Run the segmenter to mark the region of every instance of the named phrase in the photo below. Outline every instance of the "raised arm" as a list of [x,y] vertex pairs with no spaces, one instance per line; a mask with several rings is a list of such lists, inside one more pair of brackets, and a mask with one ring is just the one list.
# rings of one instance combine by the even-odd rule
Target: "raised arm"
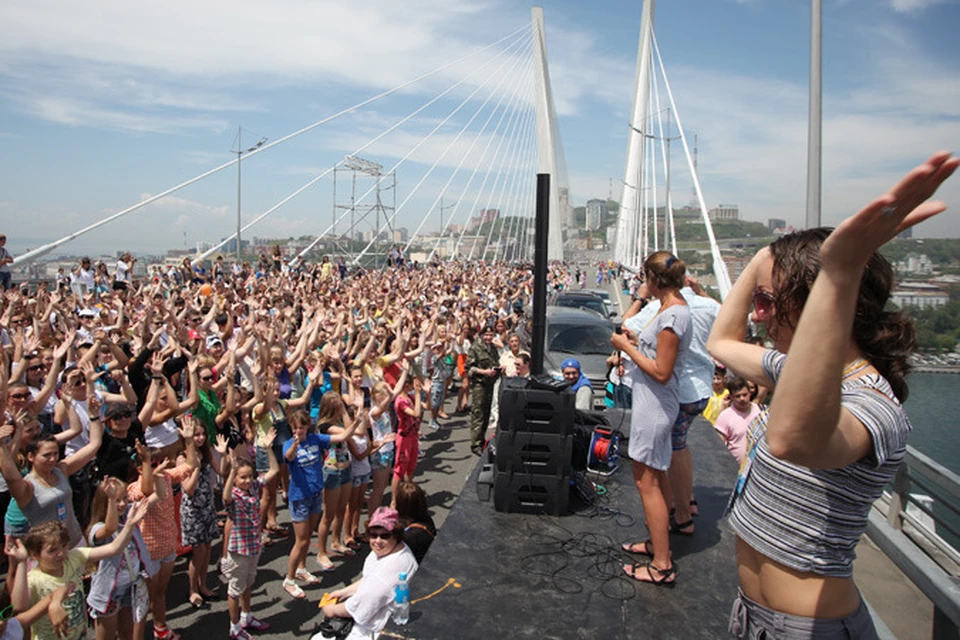
[[790,354],[779,378],[768,421],[767,441],[773,455],[803,465],[821,468],[839,468],[868,455],[872,447],[872,438],[864,425],[850,412],[841,408],[841,383],[845,365],[861,354],[851,338],[862,276],[873,253],[904,230],[944,211],[946,204],[929,200],[939,187],[960,165],[960,159],[941,151],[907,174],[898,184],[839,225],[824,241],[820,250],[820,269],[799,319],[790,347]]

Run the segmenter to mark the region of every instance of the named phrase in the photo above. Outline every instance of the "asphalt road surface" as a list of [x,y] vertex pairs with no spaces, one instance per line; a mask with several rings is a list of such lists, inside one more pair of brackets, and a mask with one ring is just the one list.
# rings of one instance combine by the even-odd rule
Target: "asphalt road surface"
[[[302,585],[307,597],[299,601],[288,595],[281,586],[293,540],[291,528],[290,537],[263,549],[251,601],[254,615],[272,626],[268,631],[252,634],[259,638],[309,637],[322,616],[317,607],[322,594],[353,582],[359,575],[369,547],[365,545],[353,558],[335,559],[336,569],[324,574],[316,562],[316,538],[314,534],[307,568],[321,579],[321,584],[312,586]],[[452,418],[441,422],[441,429],[434,431],[428,427],[429,417],[425,417],[421,427],[421,456],[414,479],[426,491],[435,523],[440,529],[478,459],[470,453],[468,416],[452,416],[456,399],[447,401],[445,408]],[[202,609],[194,609],[187,600],[187,557],[179,558],[167,593],[168,626],[180,633],[185,640],[228,637],[229,625],[226,598],[226,584],[218,570],[220,547],[217,543],[213,551],[207,584],[217,592],[219,599]],[[289,513],[281,499],[277,522],[289,526]]]

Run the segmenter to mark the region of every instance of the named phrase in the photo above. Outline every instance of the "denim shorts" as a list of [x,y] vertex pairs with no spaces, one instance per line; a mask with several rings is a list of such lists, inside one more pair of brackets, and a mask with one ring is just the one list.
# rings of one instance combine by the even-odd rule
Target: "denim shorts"
[[343,469],[335,469],[328,467],[324,467],[323,471],[324,481],[324,490],[333,490],[345,486],[351,486],[351,470],[349,466]]
[[435,411],[441,410],[445,388],[444,390],[445,383],[442,379],[438,381],[434,381],[431,385],[430,398],[430,408]]
[[256,469],[258,473],[266,473],[270,469],[269,460],[269,455],[267,450],[265,447],[257,446],[256,449],[256,460],[255,458]]
[[705,398],[695,402],[684,404],[680,404],[677,417],[671,431],[672,451],[679,451],[687,448],[686,439],[688,430],[696,416],[700,415],[706,407],[709,399]]
[[371,467],[373,471],[384,469],[392,470],[394,465],[395,450],[392,448],[386,451],[380,450],[370,456]]
[[322,511],[323,502],[322,501],[322,493],[318,493],[302,500],[293,500],[289,506],[290,517],[293,522],[304,522],[309,520],[310,516],[315,515],[319,515]]
[[89,610],[92,618],[103,617],[108,617],[117,614],[122,608],[132,608],[132,585],[129,583],[116,587],[108,603],[106,611],[99,613],[91,607]]
[[353,475],[352,480],[352,487],[359,487],[363,485],[369,483],[372,477],[372,472],[368,472],[366,473]]

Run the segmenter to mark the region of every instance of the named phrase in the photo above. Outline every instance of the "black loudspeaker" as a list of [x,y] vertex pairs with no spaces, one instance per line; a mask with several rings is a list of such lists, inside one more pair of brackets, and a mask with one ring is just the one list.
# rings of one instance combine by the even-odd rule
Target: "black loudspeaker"
[[566,515],[568,511],[570,488],[570,478],[568,474],[558,475],[539,475],[530,473],[504,472],[497,471],[494,482],[494,506],[497,511],[512,513],[543,514],[557,516]]
[[493,494],[495,510],[504,512],[556,515],[565,515],[568,510],[575,410],[575,395],[566,391],[565,385],[553,387],[542,383],[521,378],[507,378],[501,384],[500,411],[497,437]]
[[531,388],[524,378],[507,378],[502,384],[498,427],[499,431],[548,433],[567,437],[572,431],[575,412],[575,395],[565,391]]
[[548,433],[542,433],[527,431],[499,431],[497,438],[496,470],[500,472],[516,472],[558,476],[565,475],[570,469],[574,441],[573,437]]

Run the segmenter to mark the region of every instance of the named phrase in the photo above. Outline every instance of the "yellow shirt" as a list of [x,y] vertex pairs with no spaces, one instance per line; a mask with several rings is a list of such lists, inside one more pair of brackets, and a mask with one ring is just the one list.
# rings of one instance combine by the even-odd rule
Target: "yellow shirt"
[[86,606],[82,578],[89,558],[90,548],[77,548],[69,551],[64,563],[62,576],[53,576],[42,571],[37,567],[28,572],[28,585],[30,590],[31,604],[35,604],[61,586],[74,583],[73,593],[63,599],[63,607],[68,616],[68,625],[66,633],[62,636],[57,636],[53,629],[49,616],[44,616],[32,626],[32,639],[37,640],[78,640],[84,636],[87,628],[86,617]]
[[718,394],[714,392],[702,414],[705,418],[709,420],[712,425],[715,425],[718,417],[725,407],[725,400],[729,395],[729,391],[725,388],[722,393]]

